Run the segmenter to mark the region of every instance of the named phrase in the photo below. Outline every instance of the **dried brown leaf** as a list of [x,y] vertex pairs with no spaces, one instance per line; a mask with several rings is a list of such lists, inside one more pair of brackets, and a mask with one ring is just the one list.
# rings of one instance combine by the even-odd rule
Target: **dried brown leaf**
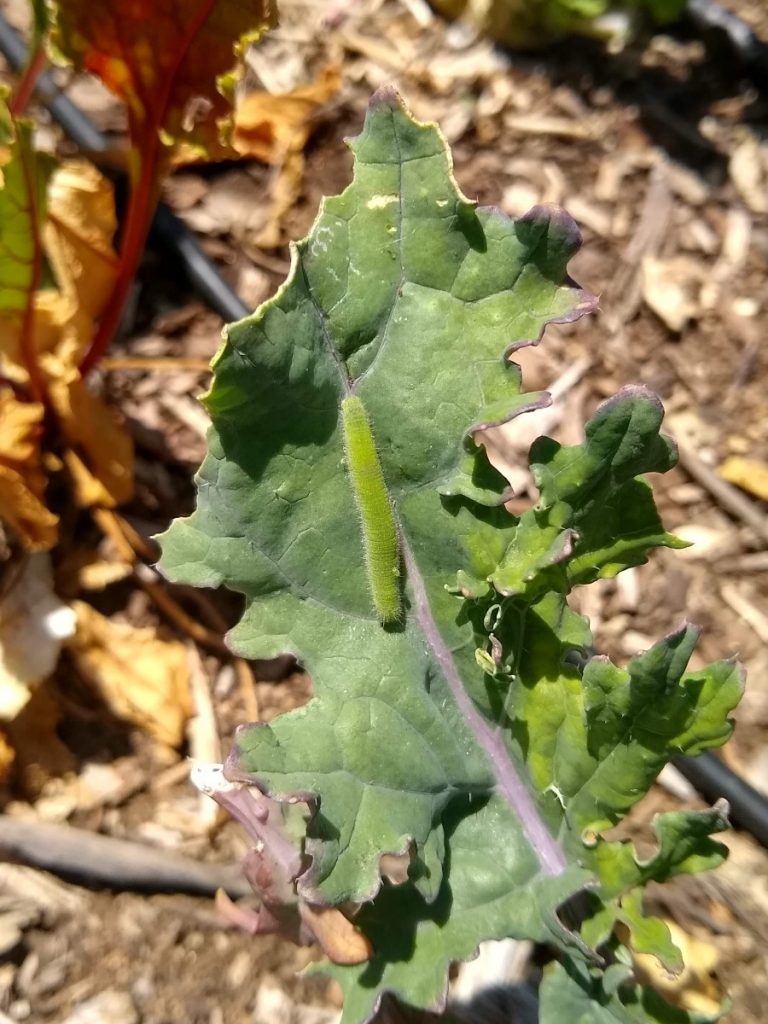
[[371,959],[373,952],[368,940],[341,912],[338,908],[314,906],[300,900],[299,907],[302,923],[311,930],[326,955],[334,964],[351,965],[363,963]]
[[9,741],[15,752],[13,770],[22,790],[30,797],[38,795],[48,780],[74,770],[76,762],[72,753],[59,738],[57,731],[60,715],[60,707],[46,682],[34,690],[21,712],[6,726]]
[[764,501],[768,501],[768,465],[761,461],[740,456],[729,456],[718,469],[718,473],[722,478]]
[[[56,416],[62,437],[70,450],[65,458],[73,479],[77,504],[82,506],[99,505],[111,508],[130,497],[133,485],[133,448],[131,439],[109,408],[85,387],[78,368],[83,355],[89,349],[96,323],[110,297],[117,273],[117,259],[111,246],[116,223],[112,186],[100,172],[84,160],[63,163],[47,180],[45,221],[38,227],[46,256],[56,279],[56,287],[42,288],[32,298],[31,336],[25,347],[33,352],[44,394]],[[3,369],[7,376],[23,387],[30,384],[29,356],[22,358],[21,334],[26,324],[18,316],[2,340]],[[34,540],[32,546],[52,546],[56,536],[49,513],[42,539]],[[42,476],[36,479],[27,465],[24,483],[40,499],[42,495]]]
[[67,645],[78,671],[115,715],[139,726],[159,741],[176,748],[184,741],[186,723],[192,712],[189,684],[189,666],[186,648],[179,642],[162,640],[153,629],[139,628],[113,622],[85,603],[77,601],[73,606],[77,615],[77,631]]
[[692,318],[699,313],[698,294],[701,283],[701,272],[697,263],[685,257],[677,257],[670,259],[659,259],[647,255],[642,262],[642,280],[643,298],[650,307],[669,329],[677,333],[681,332]]
[[12,527],[23,546],[29,551],[44,550],[53,546],[57,537],[58,517],[49,511],[44,502],[46,478],[41,463],[40,440],[44,410],[41,404],[20,402],[11,392],[2,392],[0,396],[0,508],[3,520]]
[[15,751],[5,731],[0,728],[0,786],[7,783],[15,758]]
[[[221,145],[209,155],[220,160],[251,158],[278,167],[278,172],[272,191],[272,202],[267,221],[257,238],[257,244],[266,247],[274,247],[282,243],[282,219],[295,203],[300,193],[304,172],[304,151],[315,124],[319,109],[335,97],[341,86],[340,68],[333,64],[325,67],[313,82],[283,94],[275,94],[265,91],[251,91],[237,103],[230,145]],[[176,164],[194,162],[199,155],[190,147],[184,147],[177,153]]]

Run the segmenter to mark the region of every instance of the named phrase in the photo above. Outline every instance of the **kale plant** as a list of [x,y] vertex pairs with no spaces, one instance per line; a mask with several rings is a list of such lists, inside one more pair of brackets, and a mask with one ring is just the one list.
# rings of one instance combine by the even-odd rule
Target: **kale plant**
[[525,393],[512,352],[539,341],[547,323],[572,321],[595,309],[596,299],[569,279],[566,265],[581,241],[572,219],[560,209],[539,206],[517,221],[467,200],[456,188],[447,147],[437,128],[414,121],[391,89],[376,93],[354,150],[354,182],[339,196],[326,200],[308,237],[295,246],[289,280],[255,314],[227,328],[206,402],[212,421],[195,514],[174,523],[162,539],[162,569],[169,579],[200,586],[223,585],[246,596],[245,613],[228,640],[242,656],[268,658],[290,651],[313,677],[314,695],[309,703],[270,722],[244,725],[212,793],[247,824],[255,840],[246,868],[264,897],[253,928],[284,926],[292,903],[332,956],[325,969],[345,991],[344,1022],[368,1021],[386,991],[419,1008],[443,1006],[450,963],[472,957],[481,940],[520,937],[548,944],[554,955],[541,989],[541,1022],[709,1021],[670,1006],[632,977],[632,952],[651,952],[672,972],[682,965],[664,922],[643,914],[642,886],[718,865],[727,851],[711,836],[728,826],[722,809],[661,814],[654,821],[657,851],[641,859],[631,842],[605,836],[641,798],[670,758],[721,745],[732,732],[728,715],[742,694],[741,670],[729,660],[688,672],[698,630],[685,623],[623,668],[593,654],[589,622],[567,603],[572,589],[644,562],[651,548],[681,545],[662,525],[643,473],[670,471],[677,459],[674,443],[660,432],[664,410],[645,386],[624,387],[593,412],[582,443],[568,448],[542,436],[531,447],[530,464],[540,501],[518,518],[505,509],[511,491],[480,443],[483,430],[549,404],[546,393]]
[[578,35],[599,38],[620,46],[649,29],[674,23],[683,16],[688,0],[432,0],[433,6],[449,17],[466,17],[493,38],[509,46],[536,49],[569,35]]

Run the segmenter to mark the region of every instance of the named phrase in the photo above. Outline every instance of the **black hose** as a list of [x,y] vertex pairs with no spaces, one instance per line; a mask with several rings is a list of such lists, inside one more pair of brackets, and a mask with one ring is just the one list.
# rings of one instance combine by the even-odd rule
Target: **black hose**
[[218,270],[202,250],[195,236],[165,203],[161,202],[156,209],[152,229],[163,242],[170,247],[178,257],[190,282],[208,305],[228,323],[241,319],[252,312],[222,277]]
[[[158,238],[174,252],[192,285],[215,312],[227,322],[237,321],[252,312],[221,275],[218,270],[202,250],[195,236],[167,205],[161,202],[156,211],[152,227]],[[62,93],[49,72],[43,72],[36,82],[36,92],[55,120],[74,143],[82,150],[94,153],[106,153],[110,147],[108,139],[94,127],[85,115]],[[28,55],[26,45],[15,31],[0,14],[0,50],[14,71],[20,72],[26,65]]]
[[705,799],[712,801],[722,798],[726,799],[730,806],[729,818],[734,825],[747,831],[764,846],[768,849],[768,801],[765,796],[734,772],[717,755],[707,752],[695,758],[678,758],[672,763]]
[[768,43],[763,41],[734,13],[722,7],[713,0],[688,0],[684,18],[697,35],[703,38],[705,42],[718,45],[730,52],[730,54],[754,80],[762,88],[768,87]]

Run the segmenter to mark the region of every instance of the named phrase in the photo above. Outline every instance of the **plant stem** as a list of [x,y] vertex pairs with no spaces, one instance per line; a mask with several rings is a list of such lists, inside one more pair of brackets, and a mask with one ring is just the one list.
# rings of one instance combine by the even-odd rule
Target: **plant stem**
[[36,86],[39,77],[47,63],[47,56],[45,48],[41,43],[37,48],[28,62],[8,104],[9,111],[14,119],[24,115]]
[[479,713],[465,690],[451,652],[445,642],[433,617],[423,577],[410,547],[402,538],[404,561],[414,596],[414,609],[417,620],[440,666],[448,685],[469,729],[486,754],[496,774],[498,791],[507,802],[516,816],[526,838],[538,860],[543,873],[550,876],[562,875],[567,866],[566,856],[558,842],[549,831],[536,806],[534,800],[512,762],[501,733]]
[[46,388],[44,379],[39,367],[34,341],[35,298],[40,285],[42,262],[42,252],[39,219],[33,175],[28,162],[29,155],[22,146],[20,153],[28,205],[30,233],[33,245],[31,273],[22,320],[19,345],[22,361],[29,377],[29,388],[34,400],[44,405],[46,400]]
[[140,262],[149,228],[159,196],[159,152],[160,142],[156,131],[149,130],[145,137],[152,140],[150,151],[141,153],[141,169],[137,181],[132,189],[125,221],[125,233],[121,249],[119,269],[113,290],[99,323],[95,336],[80,365],[80,372],[83,378],[90,372],[105,352],[117,329],[129,292]]
[[114,288],[100,321],[96,334],[79,367],[83,379],[97,363],[108,347],[118,326],[127,298],[141,258],[153,215],[159,200],[162,175],[165,169],[161,157],[162,147],[160,131],[164,124],[178,71],[188,55],[190,47],[215,7],[216,0],[203,0],[191,18],[172,67],[167,70],[164,87],[151,110],[145,110],[143,118],[132,124],[129,134],[132,142],[131,156],[139,161],[140,169],[138,176],[132,183],[131,196],[126,214],[125,231],[120,257],[120,266]]

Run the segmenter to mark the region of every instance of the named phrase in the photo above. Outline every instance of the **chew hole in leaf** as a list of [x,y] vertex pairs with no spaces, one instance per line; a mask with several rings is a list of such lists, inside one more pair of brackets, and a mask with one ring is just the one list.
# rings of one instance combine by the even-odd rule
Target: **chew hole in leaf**
[[397,530],[370,424],[363,404],[359,397],[351,396],[343,400],[341,407],[347,468],[360,520],[366,567],[374,609],[383,625],[401,620],[402,608]]

